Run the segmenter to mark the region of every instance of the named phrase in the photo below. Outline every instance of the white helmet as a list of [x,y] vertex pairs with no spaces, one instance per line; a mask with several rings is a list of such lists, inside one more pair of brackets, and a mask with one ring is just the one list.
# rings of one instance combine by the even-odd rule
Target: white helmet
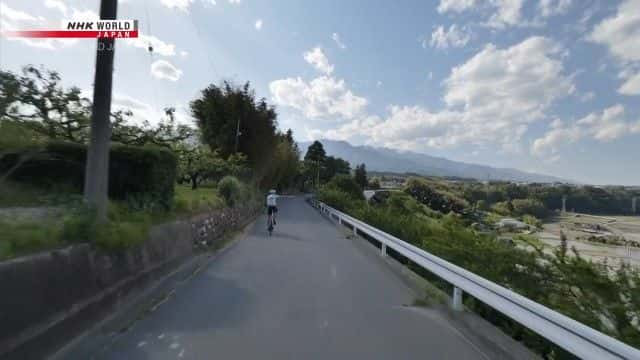
[[270,191],[269,189],[269,194],[276,194],[276,190],[275,189],[271,189]]

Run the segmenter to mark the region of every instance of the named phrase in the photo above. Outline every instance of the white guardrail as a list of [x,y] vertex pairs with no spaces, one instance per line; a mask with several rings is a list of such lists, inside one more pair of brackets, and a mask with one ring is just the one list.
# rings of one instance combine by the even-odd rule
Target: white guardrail
[[319,201],[311,199],[311,204],[325,214],[343,224],[349,225],[356,235],[361,232],[381,243],[381,254],[386,257],[386,249],[390,248],[453,285],[453,307],[458,310],[462,310],[462,292],[465,292],[582,359],[627,359],[640,360],[640,351],[628,345],[503,287],[442,259],[350,216]]

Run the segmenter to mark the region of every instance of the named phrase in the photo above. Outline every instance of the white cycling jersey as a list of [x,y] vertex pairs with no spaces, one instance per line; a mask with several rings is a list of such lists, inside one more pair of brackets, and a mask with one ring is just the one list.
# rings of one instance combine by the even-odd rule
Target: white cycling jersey
[[276,194],[269,194],[266,199],[267,206],[277,206],[277,201],[278,195]]

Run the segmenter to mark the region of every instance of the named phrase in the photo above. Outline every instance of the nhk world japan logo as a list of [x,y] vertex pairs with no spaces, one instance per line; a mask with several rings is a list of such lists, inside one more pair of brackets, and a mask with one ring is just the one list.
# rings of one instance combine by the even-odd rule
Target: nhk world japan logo
[[6,31],[2,31],[2,36],[7,37],[44,38],[138,38],[138,20],[101,20],[79,21],[75,20],[73,21],[62,21],[62,29],[30,29]]

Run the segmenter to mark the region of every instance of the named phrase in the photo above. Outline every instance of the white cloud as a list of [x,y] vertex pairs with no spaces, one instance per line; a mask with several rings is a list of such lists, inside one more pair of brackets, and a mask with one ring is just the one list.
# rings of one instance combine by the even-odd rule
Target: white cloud
[[[446,49],[450,47],[463,47],[471,40],[471,33],[466,27],[460,28],[454,24],[450,26],[448,30],[442,26],[438,26],[432,33],[428,45],[440,49]],[[427,48],[427,41],[426,38],[423,42],[423,47]]]
[[431,70],[428,74],[428,79],[431,80],[433,79],[433,73]]
[[269,86],[271,94],[275,103],[279,105],[289,106],[300,111],[309,118],[325,118],[331,116],[338,116],[344,118],[350,119],[362,114],[368,102],[365,98],[354,95],[346,86],[344,80],[340,80],[327,76],[321,76],[308,83],[300,78],[290,78],[278,80],[271,82]]
[[193,2],[193,0],[161,0],[162,4],[170,9],[174,9],[174,8],[184,12],[188,12],[189,8]]
[[227,1],[231,4],[236,4],[236,5],[241,3],[241,0],[229,0]]
[[618,90],[620,94],[627,95],[640,95],[640,71],[636,74],[628,77],[623,85]]
[[183,58],[185,58],[189,56],[189,52],[183,50],[183,51],[180,52],[180,56]]
[[552,41],[543,37],[531,37],[507,49],[499,49],[491,43],[465,63],[452,69],[451,74],[445,82],[447,89],[444,99],[449,107],[461,107],[481,113],[508,116],[514,113],[520,113],[527,119],[538,118],[554,100],[573,92],[573,84],[563,73],[563,65],[561,59],[561,49]]
[[314,66],[318,70],[326,74],[326,75],[330,75],[334,70],[334,66],[330,64],[328,59],[320,47],[316,47],[309,51],[303,54],[305,61]]
[[452,12],[461,12],[471,8],[479,1],[473,0],[441,0],[437,9],[439,13]]
[[493,0],[489,2],[497,8],[497,12],[492,15],[488,22],[489,26],[497,28],[503,28],[507,25],[525,25],[521,22],[522,8],[525,0]]
[[[453,68],[449,76],[443,83],[445,87],[444,100],[446,107],[439,111],[433,111],[420,106],[390,106],[388,115],[382,120],[368,127],[363,127],[359,117],[351,122],[357,124],[361,135],[367,136],[372,143],[397,148],[419,150],[429,147],[440,148],[453,147],[464,144],[482,145],[494,144],[509,152],[519,151],[519,145],[530,124],[547,118],[547,111],[554,102],[572,93],[574,88],[570,77],[564,74],[561,51],[555,43],[543,37],[532,37],[509,48],[501,49],[489,44],[481,51],[464,63]],[[344,129],[354,128],[348,124],[332,132],[334,136],[338,133],[343,137],[350,133]]]
[[338,33],[333,33],[332,36],[332,38],[338,47],[342,49],[346,49],[347,47],[343,42],[340,37]]
[[557,159],[562,146],[574,143],[584,138],[590,138],[602,142],[608,142],[630,134],[640,134],[640,121],[631,121],[625,120],[625,110],[622,105],[618,104],[605,109],[600,113],[592,113],[573,123],[567,125],[558,120],[554,121],[551,125],[550,130],[541,137],[534,141],[531,148],[531,153],[539,157],[553,157]]
[[542,17],[548,17],[558,15],[566,13],[572,4],[572,0],[540,0],[538,7]]
[[64,15],[68,14],[67,13],[68,9],[65,3],[59,0],[45,0],[44,3],[45,7],[49,8],[56,9],[62,13]]
[[502,29],[508,26],[526,26],[535,25],[535,23],[529,22],[522,19],[522,13],[525,0],[440,0],[438,8],[438,12],[442,13],[451,12],[459,13],[472,10],[478,11],[481,14],[491,14],[484,25],[494,28]]
[[158,54],[164,56],[174,56],[176,53],[174,44],[167,43],[154,36],[145,34],[141,32],[138,38],[133,38],[125,39],[125,43],[130,46],[143,49],[147,52],[150,45],[153,49],[153,53]]
[[97,20],[99,19],[99,15],[95,12],[91,10],[79,10],[73,7],[72,11],[71,20]]
[[595,97],[595,93],[593,92],[588,92],[583,94],[579,97],[580,101],[585,102],[587,102],[594,99]]
[[169,80],[174,82],[178,80],[182,75],[182,71],[169,62],[165,60],[158,60],[153,62],[151,66],[151,72],[152,76],[158,79],[164,79]]
[[262,19],[258,19],[255,23],[255,25],[254,25],[256,30],[261,30],[262,26],[263,26],[263,23]]
[[18,22],[23,21],[28,21],[35,22],[39,20],[37,18],[25,12],[11,8],[7,5],[3,3],[0,3],[0,16],[4,19],[8,21],[14,21]]
[[607,46],[609,51],[623,68],[622,76],[625,82],[618,90],[620,94],[629,95],[640,95],[640,70],[636,69],[640,66],[640,0],[625,0],[619,4],[616,15],[605,19],[595,26],[588,38],[591,41]]
[[[42,17],[37,17],[23,11],[12,8],[0,1],[0,29],[7,31],[14,31],[28,29],[35,29],[49,27],[54,27],[53,23]],[[20,38],[10,37],[6,40],[20,42],[25,45],[31,47],[49,50],[56,50],[62,47],[70,46],[77,43],[78,39],[48,39]]]
[[[130,123],[142,126],[146,121],[152,126],[157,125],[166,115],[162,108],[155,108],[149,104],[141,100],[126,94],[115,92],[112,101],[112,111],[123,110],[129,110],[132,112],[132,116],[128,119]],[[174,115],[178,124],[190,125],[194,125],[194,120],[190,115],[188,109],[178,104],[171,105],[176,109]],[[91,98],[91,91],[86,91],[82,93]]]

